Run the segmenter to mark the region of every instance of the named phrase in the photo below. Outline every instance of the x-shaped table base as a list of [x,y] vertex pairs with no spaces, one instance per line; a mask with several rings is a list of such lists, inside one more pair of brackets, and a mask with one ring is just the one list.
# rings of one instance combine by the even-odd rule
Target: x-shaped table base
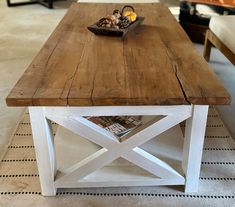
[[[42,190],[42,195],[55,195],[57,188],[80,187],[91,187],[84,184],[84,178],[94,172],[109,164],[119,157],[123,158],[134,164],[155,176],[158,182],[151,184],[147,179],[145,183],[142,179],[140,182],[126,181],[124,186],[161,184],[170,185],[185,185],[188,192],[197,191],[203,143],[207,116],[208,106],[137,106],[121,107],[30,107],[30,114],[34,141],[37,159]],[[102,147],[100,150],[66,169],[62,175],[56,177],[57,171],[53,135],[51,125],[51,120],[76,134]],[[140,146],[178,124],[186,119],[186,126],[183,153],[182,167],[185,175],[181,175],[169,165],[155,156],[144,150]],[[124,136],[121,141],[111,133],[82,117],[83,116],[95,116],[126,115],[154,115],[156,118],[136,129],[131,135]],[[116,181],[107,181],[103,183],[97,182],[97,185],[90,185],[95,187],[110,186],[119,186]],[[120,181],[120,187],[124,183]]]

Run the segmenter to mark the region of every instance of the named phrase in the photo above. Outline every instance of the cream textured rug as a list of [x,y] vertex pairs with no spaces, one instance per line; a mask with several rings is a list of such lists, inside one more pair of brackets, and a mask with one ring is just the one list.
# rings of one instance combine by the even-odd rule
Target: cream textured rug
[[[235,206],[235,146],[232,139],[216,111],[211,106],[209,113],[204,148],[199,188],[198,193],[190,194],[185,194],[182,187],[138,187],[116,188],[77,189],[75,190],[59,190],[57,197],[44,197],[40,195],[40,187],[38,174],[28,112],[26,113],[21,121],[5,156],[0,165],[0,207],[13,206],[105,206],[196,206]],[[181,127],[185,127],[182,123]]]

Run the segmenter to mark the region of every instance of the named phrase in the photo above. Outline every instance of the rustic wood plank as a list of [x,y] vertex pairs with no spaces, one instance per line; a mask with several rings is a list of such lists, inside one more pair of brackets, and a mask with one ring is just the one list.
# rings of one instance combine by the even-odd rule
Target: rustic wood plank
[[32,100],[32,98],[34,94],[43,78],[43,71],[47,63],[47,61],[50,56],[50,55],[58,43],[61,37],[62,36],[58,33],[53,33],[47,42],[36,57],[35,56],[34,60],[29,66],[10,93],[6,99],[7,104],[11,106],[11,105],[22,106],[29,106],[33,105]]
[[64,32],[64,38],[57,45],[50,57],[43,73],[43,80],[38,87],[33,97],[33,105],[67,105],[67,98],[73,78],[79,64],[83,51],[85,44],[79,41],[78,34],[84,32],[79,28],[73,28],[68,32]]
[[46,106],[51,105],[58,106],[121,105],[154,105],[193,104],[230,104],[230,96],[202,57],[198,55],[193,45],[167,8],[160,4],[134,4],[137,13],[145,17],[143,24],[123,38],[96,36],[87,30],[87,26],[93,23],[103,16],[112,12],[113,8],[121,8],[121,4],[78,4],[74,3],[37,56],[13,89],[6,100],[9,106]]
[[[126,43],[124,45],[124,53],[128,70],[127,73],[127,80],[129,84],[131,97],[135,97],[143,102],[147,102],[154,105],[157,104],[161,105],[182,104],[187,104],[187,100],[185,98],[174,72],[171,67],[171,61],[166,55],[166,50],[159,36],[157,35],[158,29],[154,27],[147,25],[143,25],[130,35],[130,38],[126,39]],[[144,48],[140,43],[145,43]],[[141,87],[135,87],[138,83]],[[146,68],[149,71],[146,74]],[[141,42],[137,45],[136,42]],[[170,84],[170,87],[167,85]]]
[[[81,20],[86,16],[87,21],[91,21],[95,18],[99,18],[99,16],[94,17],[92,13],[85,15],[84,13],[78,13],[74,6],[72,7],[59,24],[48,40],[23,75],[6,99],[6,101],[9,106],[14,105],[20,106],[43,105],[47,106],[50,105],[58,105],[62,106],[67,105],[67,98],[73,78],[82,55],[85,44],[91,39],[91,33],[86,28],[86,23],[84,24]],[[90,9],[94,11],[98,9],[101,13],[104,11],[94,5]],[[78,21],[81,24],[77,24]]]
[[205,105],[209,105],[230,104],[231,98],[229,94],[224,87],[212,70],[203,58],[197,54],[197,52],[193,44],[185,34],[183,30],[179,25],[166,7],[159,7],[157,15],[158,23],[159,30],[158,31],[161,38],[168,52],[168,55],[172,63],[172,67],[175,71],[183,91],[188,102],[195,104]]

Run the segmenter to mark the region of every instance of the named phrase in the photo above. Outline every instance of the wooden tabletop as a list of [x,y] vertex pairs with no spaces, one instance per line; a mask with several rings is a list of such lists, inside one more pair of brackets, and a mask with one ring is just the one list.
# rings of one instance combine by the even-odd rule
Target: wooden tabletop
[[125,38],[115,37],[97,36],[88,31],[87,27],[117,8],[121,8],[122,4],[98,4],[74,3],[28,68],[12,90],[6,99],[8,106],[59,106],[126,105],[167,105],[190,104],[214,105],[230,103],[230,96],[206,62],[197,52],[185,33],[167,8],[161,4],[156,3],[148,4],[133,4],[138,15],[145,17],[144,23],[128,34]]

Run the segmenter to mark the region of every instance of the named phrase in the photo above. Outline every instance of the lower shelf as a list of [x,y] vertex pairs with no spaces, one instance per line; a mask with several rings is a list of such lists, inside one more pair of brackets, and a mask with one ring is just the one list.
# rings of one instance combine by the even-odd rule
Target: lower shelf
[[[65,182],[61,183],[59,182],[55,182],[55,186],[58,188],[68,188],[91,187],[115,187],[124,186],[122,187],[129,186],[148,186],[171,185],[184,185],[185,180],[183,178],[171,179],[164,179],[158,178],[143,170],[135,166],[106,166],[99,170],[80,180],[76,182]],[[58,177],[60,177],[60,174],[58,174]]]

